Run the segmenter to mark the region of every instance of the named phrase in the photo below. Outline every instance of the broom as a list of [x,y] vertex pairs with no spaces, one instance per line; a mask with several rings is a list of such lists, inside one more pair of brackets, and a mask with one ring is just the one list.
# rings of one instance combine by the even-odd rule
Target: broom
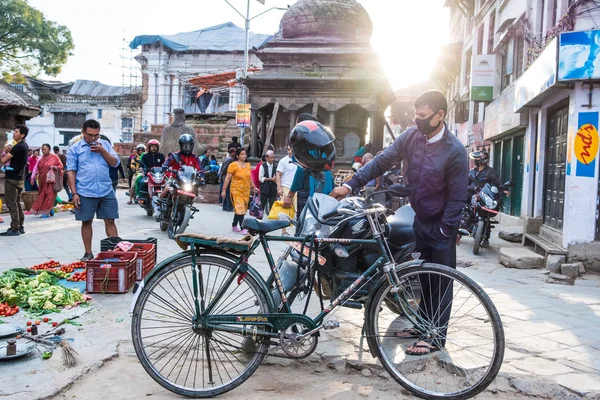
[[75,356],[79,354],[72,348],[67,340],[62,340],[60,344],[62,348],[62,355],[63,363],[67,368],[75,367],[78,363],[77,357]]

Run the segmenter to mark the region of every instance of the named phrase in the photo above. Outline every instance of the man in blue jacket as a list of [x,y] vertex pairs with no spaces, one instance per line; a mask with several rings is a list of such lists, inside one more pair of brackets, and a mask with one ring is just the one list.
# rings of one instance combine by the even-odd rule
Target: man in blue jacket
[[[338,199],[344,198],[353,190],[382,175],[389,169],[403,160],[408,164],[406,177],[408,186],[411,190],[410,201],[416,214],[414,228],[417,239],[416,250],[425,261],[456,268],[456,238],[463,208],[467,197],[468,175],[468,165],[467,154],[464,147],[457,138],[447,130],[444,122],[447,112],[447,100],[440,91],[429,91],[420,95],[415,102],[415,117],[416,127],[410,128],[398,137],[392,145],[359,170],[347,184],[334,190],[330,195]],[[450,317],[452,297],[451,280],[435,279],[433,283],[421,280],[422,295],[420,305],[420,312],[426,321],[435,321],[445,331]],[[425,355],[438,350],[437,345],[423,341],[418,341],[407,348],[406,353],[413,355]],[[418,326],[395,334],[400,338],[419,338]]]

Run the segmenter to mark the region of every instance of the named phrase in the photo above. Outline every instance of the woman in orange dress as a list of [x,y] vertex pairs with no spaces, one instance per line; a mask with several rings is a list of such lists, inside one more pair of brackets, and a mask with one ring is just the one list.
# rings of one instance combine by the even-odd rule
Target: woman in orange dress
[[[226,178],[224,183],[223,188],[227,188],[231,182],[230,190],[232,203],[234,207],[234,217],[232,225],[232,230],[239,233],[248,234],[247,230],[242,227],[244,217],[248,210],[248,205],[250,197],[251,191],[258,192],[258,191],[251,179],[251,167],[247,159],[247,153],[245,149],[241,147],[237,149],[235,160],[229,165]],[[226,190],[223,190],[221,194],[224,198],[226,194]]]
[[51,170],[54,174],[56,180],[62,180],[62,174],[63,166],[59,157],[51,152],[50,144],[44,144],[42,147],[42,157],[39,158],[32,172],[30,184],[33,184],[37,175],[38,180],[39,194],[31,209],[32,214],[37,215],[41,214],[43,219],[54,215],[53,209],[55,204],[57,194],[53,188],[54,182],[47,182],[47,176]]

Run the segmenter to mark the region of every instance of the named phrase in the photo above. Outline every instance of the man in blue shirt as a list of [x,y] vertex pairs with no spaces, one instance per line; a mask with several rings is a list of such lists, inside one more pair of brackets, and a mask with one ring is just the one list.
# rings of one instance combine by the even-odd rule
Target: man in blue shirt
[[92,246],[93,231],[92,226],[94,216],[105,221],[105,229],[108,237],[116,237],[118,234],[114,219],[118,219],[118,203],[114,193],[110,176],[110,167],[117,167],[120,162],[119,158],[109,142],[100,138],[100,124],[95,120],[86,120],[83,126],[82,133],[82,139],[76,142],[69,148],[67,158],[68,183],[71,190],[76,211],[76,220],[82,222],[81,230],[85,251],[82,261],[87,261],[93,259]]

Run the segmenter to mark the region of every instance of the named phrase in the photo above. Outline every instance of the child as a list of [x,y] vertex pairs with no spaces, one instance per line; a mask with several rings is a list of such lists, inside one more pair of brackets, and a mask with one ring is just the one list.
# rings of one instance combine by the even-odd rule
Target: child
[[[8,154],[12,149],[12,144],[8,143],[6,143],[4,147],[4,151],[2,153],[0,158],[2,158]],[[11,168],[10,165],[10,160],[1,166],[0,170],[3,172],[9,171],[13,170],[12,166]]]

